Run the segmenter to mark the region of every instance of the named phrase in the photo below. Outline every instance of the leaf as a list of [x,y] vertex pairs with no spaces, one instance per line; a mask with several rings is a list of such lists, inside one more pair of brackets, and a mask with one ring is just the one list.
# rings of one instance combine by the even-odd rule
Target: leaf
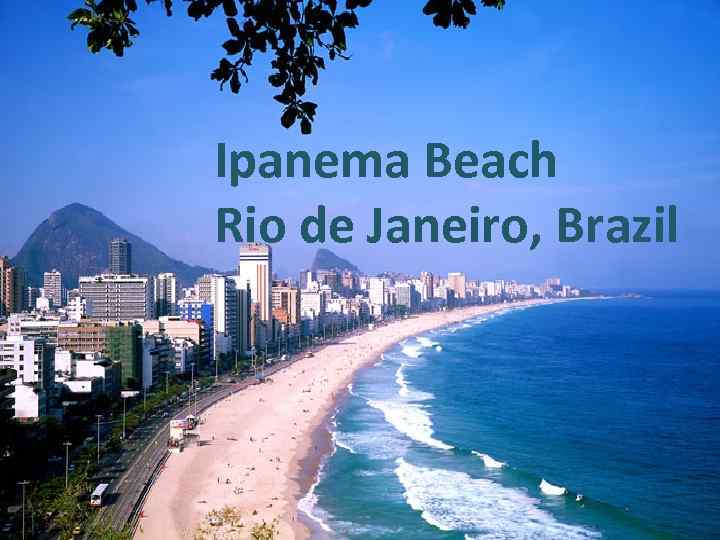
[[223,0],[223,8],[226,16],[231,17],[237,16],[238,12],[235,0]]
[[288,107],[284,112],[281,118],[281,124],[288,130],[295,122],[297,117],[297,113],[295,109]]
[[204,6],[202,0],[193,0],[189,5],[187,11],[188,15],[197,21],[203,16],[204,12]]
[[303,117],[300,124],[301,126],[301,132],[303,135],[307,135],[311,134],[312,130],[312,124],[310,120],[306,117]]
[[340,50],[346,50],[346,38],[344,29],[342,25],[336,22],[332,29],[332,33],[335,44]]
[[312,102],[306,101],[304,101],[304,102],[300,104],[300,107],[306,115],[312,119],[315,115],[317,107],[317,104]]
[[83,24],[88,22],[92,19],[92,14],[90,10],[82,8],[80,8],[71,12],[68,16],[69,20],[73,21],[73,28],[75,24]]
[[231,39],[223,43],[222,47],[226,50],[229,55],[234,55],[239,53],[242,49],[244,45],[243,42],[237,39]]
[[473,0],[462,0],[462,6],[465,11],[471,15],[476,15],[476,6]]
[[285,84],[287,80],[287,72],[278,72],[280,73],[271,74],[268,78],[268,80],[273,87],[279,87]]
[[239,26],[236,19],[228,17],[226,21],[228,28],[230,32],[234,37],[239,38],[244,35]]
[[439,26],[445,29],[449,27],[451,20],[451,12],[442,12],[436,14],[433,18],[433,23],[437,26]]
[[338,15],[337,19],[342,25],[346,27],[353,28],[357,27],[359,21],[355,13],[350,11],[346,11]]
[[292,98],[285,93],[283,91],[283,93],[273,96],[273,100],[274,99],[280,103],[286,105],[290,105],[288,104],[292,103]]
[[236,70],[232,75],[231,79],[230,80],[230,87],[232,92],[237,94],[239,92],[241,85],[239,78],[239,74]]

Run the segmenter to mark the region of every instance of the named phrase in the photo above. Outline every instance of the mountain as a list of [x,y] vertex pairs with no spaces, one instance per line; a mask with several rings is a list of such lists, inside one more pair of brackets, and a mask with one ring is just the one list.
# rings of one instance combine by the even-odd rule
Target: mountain
[[132,271],[139,274],[156,274],[162,272],[175,272],[179,282],[187,286],[194,282],[200,275],[213,272],[211,269],[190,265],[170,257],[156,247],[122,228],[97,210],[78,203],[73,203],[53,213],[37,227],[14,258],[13,263],[25,269],[32,285],[42,286],[43,272],[56,269],[62,273],[64,286],[68,288],[77,287],[79,275],[94,275],[107,270],[109,266],[109,244],[112,238],[119,237],[127,238],[132,245]]
[[326,270],[348,270],[354,272],[359,272],[359,269],[349,261],[338,256],[328,249],[320,248],[317,252],[313,261],[311,268],[313,271],[321,269]]

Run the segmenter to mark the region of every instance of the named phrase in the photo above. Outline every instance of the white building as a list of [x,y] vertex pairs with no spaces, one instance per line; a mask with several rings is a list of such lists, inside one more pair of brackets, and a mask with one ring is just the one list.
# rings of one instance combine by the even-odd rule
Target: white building
[[386,303],[386,281],[382,278],[370,278],[368,281],[368,287],[369,299],[371,306],[371,313],[373,317],[381,317]]
[[45,272],[43,278],[43,296],[49,300],[50,300],[52,307],[60,307],[64,304],[63,297],[64,297],[62,283],[62,274],[56,270],[49,272]]
[[301,290],[301,316],[305,318],[316,319],[321,319],[325,313],[326,309],[325,301],[326,299],[326,295],[320,291],[306,290]]
[[[199,300],[213,305],[213,321],[216,337],[215,342],[220,345],[220,350],[216,347],[214,351],[216,357],[223,352],[230,352],[234,350],[240,350],[238,317],[239,297],[235,278],[219,275],[204,275],[197,281]],[[229,340],[229,350],[225,339]]]
[[154,279],[155,317],[168,315],[172,316],[177,314],[177,308],[178,292],[176,275],[173,273],[160,273]]
[[251,291],[251,302],[260,305],[260,320],[270,323],[272,316],[272,251],[270,246],[257,243],[249,243],[240,246],[238,270],[239,289],[245,289],[248,283]]
[[14,335],[0,341],[0,369],[7,368],[16,371],[16,379],[11,384],[16,388],[11,396],[15,404],[15,410],[14,417],[22,419],[34,419],[47,414],[47,397],[52,387],[54,380],[54,347],[43,338],[29,339],[22,336]]
[[86,299],[91,316],[96,319],[112,321],[128,321],[153,319],[155,310],[154,279],[128,274],[106,274],[95,276],[83,276],[79,278],[79,287],[80,295]]

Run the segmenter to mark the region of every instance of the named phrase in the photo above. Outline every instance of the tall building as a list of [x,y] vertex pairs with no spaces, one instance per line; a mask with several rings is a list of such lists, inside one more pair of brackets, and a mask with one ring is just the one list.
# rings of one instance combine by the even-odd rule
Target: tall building
[[341,283],[342,287],[348,291],[353,291],[359,288],[358,278],[352,271],[346,270],[342,272]]
[[175,273],[161,273],[156,276],[154,281],[155,309],[155,317],[170,315],[171,316],[176,314],[178,296],[177,281]]
[[120,362],[122,371],[122,387],[139,391],[143,386],[143,338],[142,327],[137,324],[131,323],[106,328],[105,335],[105,347],[108,357],[115,362]]
[[150,278],[124,274],[110,274],[112,275],[88,276],[80,276],[79,281],[80,295],[86,299],[89,315],[95,319],[114,321],[126,321],[150,319],[154,318],[154,281]]
[[13,266],[7,257],[0,257],[0,316],[6,316],[12,313],[22,312],[25,306],[26,292],[26,281],[23,269]]
[[385,280],[382,278],[371,278],[368,283],[369,299],[371,304],[382,306],[385,304]]
[[272,289],[272,307],[275,318],[284,324],[293,325],[299,324],[301,313],[301,305],[300,290],[283,282],[274,282]]
[[[189,320],[184,320],[179,317],[164,317],[157,320],[144,321],[142,324],[144,334],[161,334],[179,342],[183,340],[188,340],[194,345],[192,353],[193,355],[193,361],[197,360],[202,361],[203,366],[207,361],[207,350],[208,344],[203,322],[201,319]],[[181,371],[189,371],[189,364],[182,361]]]
[[333,291],[337,291],[339,287],[339,276],[337,271],[333,270],[324,270],[320,269],[316,271],[317,280],[320,286],[325,285],[330,287]]
[[302,290],[308,289],[311,282],[315,281],[314,271],[308,270],[304,270],[300,272],[299,279],[299,288]]
[[107,350],[106,343],[106,337],[108,328],[118,326],[118,322],[102,322],[90,320],[75,321],[77,322],[64,321],[60,322],[57,331],[57,346],[59,350],[83,353],[103,352]]
[[[198,343],[199,347],[199,351],[197,357],[199,363],[203,366],[210,365],[214,359],[214,336],[215,332],[214,323],[214,306],[210,303],[191,298],[185,298],[178,302],[178,320],[199,322],[201,324],[202,338]],[[171,320],[174,318],[162,318]],[[184,337],[179,335],[174,337]]]
[[21,336],[10,336],[5,340],[0,340],[0,369],[11,369],[16,373],[17,377],[13,383],[14,389],[13,396],[15,409],[14,416],[21,419],[34,419],[47,414],[47,404],[48,396],[54,383],[54,357],[55,347],[49,345],[44,338],[32,339]]
[[238,272],[240,283],[240,288],[245,288],[245,284],[249,284],[252,302],[259,304],[259,314],[260,320],[270,323],[272,316],[272,251],[270,246],[257,243],[241,244],[239,257]]
[[458,299],[464,299],[466,296],[466,278],[464,273],[456,272],[448,273],[447,283],[447,287],[454,291],[454,297]]
[[414,285],[406,282],[407,283],[400,283],[396,285],[397,301],[397,305],[403,306],[410,311],[414,311],[418,308],[420,301],[420,295],[416,290]]
[[111,274],[131,274],[132,270],[132,247],[126,238],[115,238],[111,240],[109,255],[109,269]]
[[236,287],[237,301],[237,346],[236,351],[241,354],[244,354],[251,349],[251,327],[252,309],[251,293],[247,281],[243,284],[239,276],[228,276],[228,278],[234,282]]
[[198,279],[198,299],[203,302],[213,304],[213,316],[214,332],[229,337],[231,342],[232,350],[239,350],[238,330],[238,298],[236,282],[229,277],[218,275],[205,275]]
[[54,269],[50,272],[45,272],[43,278],[43,282],[44,296],[52,302],[52,306],[59,307],[64,305],[63,298],[62,276],[60,272]]
[[434,297],[434,277],[432,273],[428,272],[421,272],[420,279],[422,283],[423,287],[421,293],[423,300],[426,300]]

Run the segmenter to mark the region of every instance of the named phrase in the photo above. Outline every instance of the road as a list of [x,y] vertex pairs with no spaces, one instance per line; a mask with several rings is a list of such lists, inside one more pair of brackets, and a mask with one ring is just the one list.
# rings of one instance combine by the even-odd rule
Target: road
[[[152,484],[162,468],[168,455],[167,443],[169,435],[169,426],[171,418],[164,418],[158,423],[154,418],[147,425],[138,427],[126,444],[125,450],[113,466],[116,472],[121,474],[111,481],[106,496],[106,502],[85,534],[85,538],[91,538],[93,530],[100,524],[110,527],[114,530],[121,530],[128,524],[133,531],[146,497]],[[201,413],[215,403],[256,383],[255,377],[250,377],[237,382],[221,382],[208,389],[198,392],[196,404],[191,396],[179,411],[174,413],[172,419],[183,419],[190,414]],[[264,375],[267,377],[304,357],[303,353],[275,363],[265,369]]]

